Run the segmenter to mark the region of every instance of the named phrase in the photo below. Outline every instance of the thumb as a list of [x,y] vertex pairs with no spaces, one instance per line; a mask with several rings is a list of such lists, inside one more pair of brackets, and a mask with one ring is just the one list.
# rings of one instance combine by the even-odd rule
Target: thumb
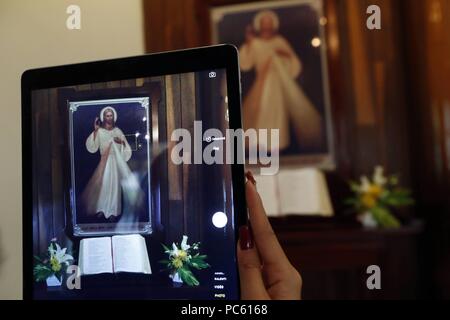
[[261,262],[257,250],[253,245],[249,243],[249,239],[251,239],[251,229],[247,226],[243,226],[239,229],[240,237],[237,252],[237,256],[240,280],[241,294],[241,299],[246,300],[268,300],[270,298],[265,288],[261,271]]

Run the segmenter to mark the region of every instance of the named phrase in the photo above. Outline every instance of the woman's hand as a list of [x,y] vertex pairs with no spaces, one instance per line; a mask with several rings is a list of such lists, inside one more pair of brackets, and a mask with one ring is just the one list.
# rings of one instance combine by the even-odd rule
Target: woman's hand
[[237,256],[240,276],[241,294],[242,299],[247,300],[296,300],[301,299],[301,295],[302,279],[298,271],[292,266],[279,243],[267,217],[260,197],[256,190],[256,183],[251,173],[247,173],[248,180],[246,183],[246,196],[251,226],[244,226],[240,228],[240,236]]

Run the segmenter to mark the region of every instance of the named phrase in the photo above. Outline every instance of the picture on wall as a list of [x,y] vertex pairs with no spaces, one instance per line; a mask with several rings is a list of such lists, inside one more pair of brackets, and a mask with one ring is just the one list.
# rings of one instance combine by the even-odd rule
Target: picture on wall
[[[311,165],[326,169],[334,169],[333,145],[330,98],[329,98],[325,33],[326,18],[323,14],[323,4],[321,0],[291,0],[249,3],[211,8],[212,39],[213,43],[233,43],[239,51],[242,82],[243,108],[242,112],[244,129],[278,129],[281,164]],[[265,145],[258,141],[257,147],[269,151],[278,147],[269,140]]]
[[151,206],[149,189],[150,181],[150,173],[149,104],[149,97],[138,97],[136,98],[108,99],[68,102],[69,115],[71,170],[71,210],[74,235],[78,236],[94,234],[151,233]]

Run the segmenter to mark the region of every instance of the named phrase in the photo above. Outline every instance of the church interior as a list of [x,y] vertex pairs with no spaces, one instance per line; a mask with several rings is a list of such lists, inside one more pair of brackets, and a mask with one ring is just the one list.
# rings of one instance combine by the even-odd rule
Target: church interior
[[[450,67],[450,0],[282,0],[278,1],[230,0],[185,0],[77,1],[81,14],[81,29],[71,30],[65,25],[67,2],[6,1],[0,2],[0,40],[6,47],[0,51],[0,86],[3,98],[0,128],[8,155],[2,161],[0,191],[0,299],[22,299],[22,239],[20,74],[26,69],[212,45],[235,35],[240,43],[233,43],[238,48],[261,30],[223,30],[214,18],[214,12],[236,15],[236,24],[251,24],[255,12],[269,9],[278,14],[279,30],[302,61],[304,72],[295,80],[322,113],[327,146],[319,156],[297,143],[280,156],[280,172],[313,169],[325,180],[319,183],[328,195],[331,211],[324,215],[317,212],[303,212],[302,204],[317,200],[300,193],[283,202],[299,201],[298,212],[294,205],[279,213],[282,204],[275,205],[269,220],[292,265],[301,273],[303,281],[302,298],[308,300],[377,300],[450,299]],[[214,208],[199,208],[206,200],[219,202],[229,211],[231,190],[210,181],[231,180],[231,173],[218,171],[217,167],[199,169],[194,166],[177,166],[168,159],[168,134],[177,127],[189,127],[199,116],[216,124],[217,119],[201,106],[213,104],[211,96],[199,96],[197,86],[203,86],[203,92],[221,91],[193,74],[184,74],[86,85],[43,92],[36,99],[44,119],[52,119],[54,131],[40,132],[42,146],[36,151],[43,174],[52,178],[38,187],[44,193],[35,195],[43,204],[33,222],[36,254],[46,250],[51,239],[71,232],[67,222],[73,219],[66,197],[62,172],[68,165],[55,155],[67,146],[58,137],[63,122],[59,122],[58,108],[67,93],[85,95],[107,94],[113,89],[137,93],[145,92],[151,99],[151,127],[154,152],[149,190],[151,198],[153,235],[146,245],[153,248],[180,238],[184,234],[189,233],[193,242],[215,237],[206,231],[200,216],[190,213]],[[282,9],[289,6],[320,8],[320,15],[312,16],[302,11],[303,20],[293,21]],[[378,266],[381,271],[381,289],[369,288],[370,266]],[[321,33],[304,44],[295,44],[296,39],[307,39],[309,30],[302,33],[302,24],[316,26]],[[266,192],[260,188],[264,204],[275,202],[276,193]],[[242,73],[244,80],[251,84],[259,75]],[[385,194],[390,209],[376,206]],[[162,256],[150,257],[153,272]],[[305,186],[294,174],[289,184]],[[206,250],[214,250],[214,239],[204,243]],[[183,108],[183,104],[198,105],[197,109]],[[56,198],[61,199],[56,205],[48,206]],[[195,110],[203,114],[190,113],[185,110]],[[306,189],[313,188],[314,184],[306,184]],[[296,134],[291,129],[291,142]]]

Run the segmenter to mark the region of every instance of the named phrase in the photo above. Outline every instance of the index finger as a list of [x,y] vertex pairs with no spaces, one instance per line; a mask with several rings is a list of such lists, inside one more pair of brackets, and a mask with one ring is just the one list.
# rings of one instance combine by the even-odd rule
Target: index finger
[[289,265],[289,262],[272,228],[268,219],[261,199],[254,184],[249,181],[246,184],[246,192],[247,206],[249,210],[249,217],[251,226],[253,230],[253,234],[256,245],[262,261],[265,264]]

